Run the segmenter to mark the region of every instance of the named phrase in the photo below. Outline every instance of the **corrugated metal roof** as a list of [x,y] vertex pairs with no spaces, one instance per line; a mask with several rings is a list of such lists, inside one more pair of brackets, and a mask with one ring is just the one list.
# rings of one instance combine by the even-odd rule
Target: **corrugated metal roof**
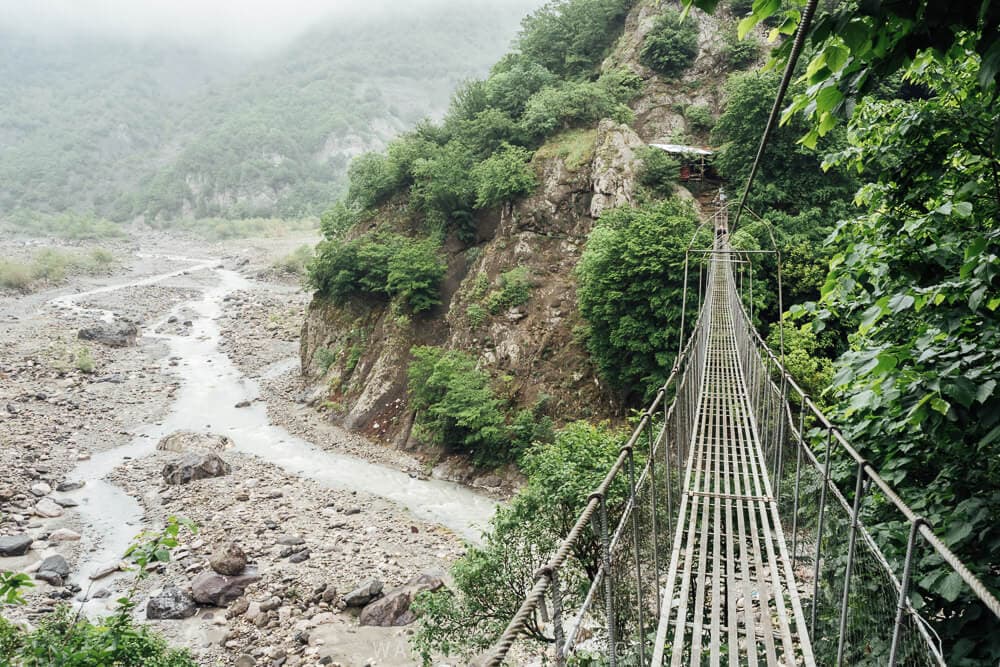
[[675,144],[650,144],[650,146],[666,151],[664,152],[678,154],[712,155],[713,151],[704,148]]

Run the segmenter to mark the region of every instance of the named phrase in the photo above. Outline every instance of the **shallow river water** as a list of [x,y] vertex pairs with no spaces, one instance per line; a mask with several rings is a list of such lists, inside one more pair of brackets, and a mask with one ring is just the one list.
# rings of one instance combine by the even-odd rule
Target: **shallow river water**
[[[323,450],[270,422],[264,402],[252,402],[249,408],[234,408],[236,402],[258,398],[259,386],[240,372],[220,348],[220,332],[217,322],[225,295],[251,286],[248,280],[236,272],[219,268],[216,260],[170,258],[188,263],[184,269],[60,298],[52,303],[58,307],[80,311],[79,301],[87,296],[138,285],[150,285],[188,271],[210,270],[217,276],[217,284],[204,290],[200,297],[177,304],[162,321],[152,324],[142,336],[162,340],[178,365],[169,367],[165,358],[163,372],[177,375],[181,384],[166,417],[157,423],[140,427],[129,444],[99,453],[80,463],[68,476],[68,480],[87,482],[81,489],[66,494],[78,502],[77,510],[85,526],[82,561],[77,569],[81,585],[85,587],[90,573],[118,560],[141,528],[143,512],[137,500],[103,478],[127,459],[150,455],[161,437],[179,429],[225,434],[232,438],[238,451],[249,453],[278,466],[288,472],[332,488],[361,492],[389,499],[408,509],[415,517],[447,527],[467,539],[477,543],[495,509],[496,502],[463,486],[443,481],[417,479],[399,470],[348,455]],[[165,319],[183,309],[196,313],[186,336],[153,333]],[[277,374],[293,367],[290,359],[269,367],[266,374]],[[98,311],[105,321],[112,317],[107,311]]]

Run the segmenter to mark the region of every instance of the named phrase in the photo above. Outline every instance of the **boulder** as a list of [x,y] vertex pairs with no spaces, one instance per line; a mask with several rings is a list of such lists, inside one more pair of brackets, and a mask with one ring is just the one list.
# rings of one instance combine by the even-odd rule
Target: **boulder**
[[363,607],[380,596],[384,583],[376,579],[370,579],[343,597],[344,604],[349,607]]
[[222,459],[219,455],[214,453],[198,454],[191,453],[186,455],[178,461],[167,463],[162,472],[166,484],[185,484],[196,480],[226,475],[231,472],[231,466]]
[[193,598],[176,586],[168,585],[159,594],[149,598],[146,609],[146,618],[153,620],[177,620],[191,617],[196,613],[197,607]]
[[33,511],[37,515],[44,518],[55,518],[61,516],[63,513],[63,508],[50,498],[46,497],[41,499],[34,507]]
[[28,535],[22,534],[23,535],[5,536],[0,536],[0,557],[13,557],[25,555],[34,540]]
[[30,491],[34,496],[39,497],[43,497],[51,493],[52,489],[50,485],[44,482],[40,482],[35,484],[30,487]]
[[242,574],[246,568],[247,562],[247,558],[246,554],[240,546],[234,542],[230,542],[213,553],[210,559],[210,566],[216,572],[223,575],[234,576]]
[[157,451],[167,451],[181,453],[198,453],[203,454],[224,451],[233,447],[233,440],[225,435],[202,433],[186,430],[180,430],[163,437],[156,446]]
[[260,576],[255,568],[247,568],[243,574],[236,576],[228,576],[205,570],[195,577],[191,585],[192,595],[197,603],[222,607],[242,596],[248,585],[259,580]]
[[423,574],[404,585],[387,593],[383,598],[370,603],[363,608],[360,615],[360,625],[390,627],[407,625],[416,620],[416,616],[410,607],[415,596],[421,592],[438,590],[445,584],[440,577],[430,574]]
[[125,347],[135,345],[138,335],[138,328],[133,324],[122,320],[110,323],[97,323],[91,326],[83,328],[78,331],[78,339],[91,341],[111,347]]
[[39,567],[39,571],[50,571],[65,577],[69,575],[70,571],[69,564],[63,556],[57,554],[48,557],[43,560]]
[[62,587],[64,583],[64,578],[57,573],[47,570],[40,570],[35,573],[35,579],[43,581],[55,587]]

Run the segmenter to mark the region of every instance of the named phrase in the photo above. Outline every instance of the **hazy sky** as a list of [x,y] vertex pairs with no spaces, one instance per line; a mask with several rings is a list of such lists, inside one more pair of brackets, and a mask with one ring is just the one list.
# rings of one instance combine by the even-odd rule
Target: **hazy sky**
[[0,26],[24,32],[46,35],[84,34],[141,40],[152,37],[169,37],[182,41],[191,41],[239,50],[260,50],[277,46],[324,19],[436,4],[470,3],[524,7],[543,4],[530,0],[0,0]]

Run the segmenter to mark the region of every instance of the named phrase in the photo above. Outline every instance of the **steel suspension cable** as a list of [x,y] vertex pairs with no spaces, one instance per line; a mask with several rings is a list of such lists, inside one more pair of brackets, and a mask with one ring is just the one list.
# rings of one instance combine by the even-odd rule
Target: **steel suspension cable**
[[777,122],[781,107],[803,47],[806,34],[811,24],[819,0],[809,0],[801,17],[794,39],[792,49],[787,62],[779,88],[766,125],[740,201],[736,213],[736,217],[730,230],[731,233],[737,228],[751,188],[772,133]]

